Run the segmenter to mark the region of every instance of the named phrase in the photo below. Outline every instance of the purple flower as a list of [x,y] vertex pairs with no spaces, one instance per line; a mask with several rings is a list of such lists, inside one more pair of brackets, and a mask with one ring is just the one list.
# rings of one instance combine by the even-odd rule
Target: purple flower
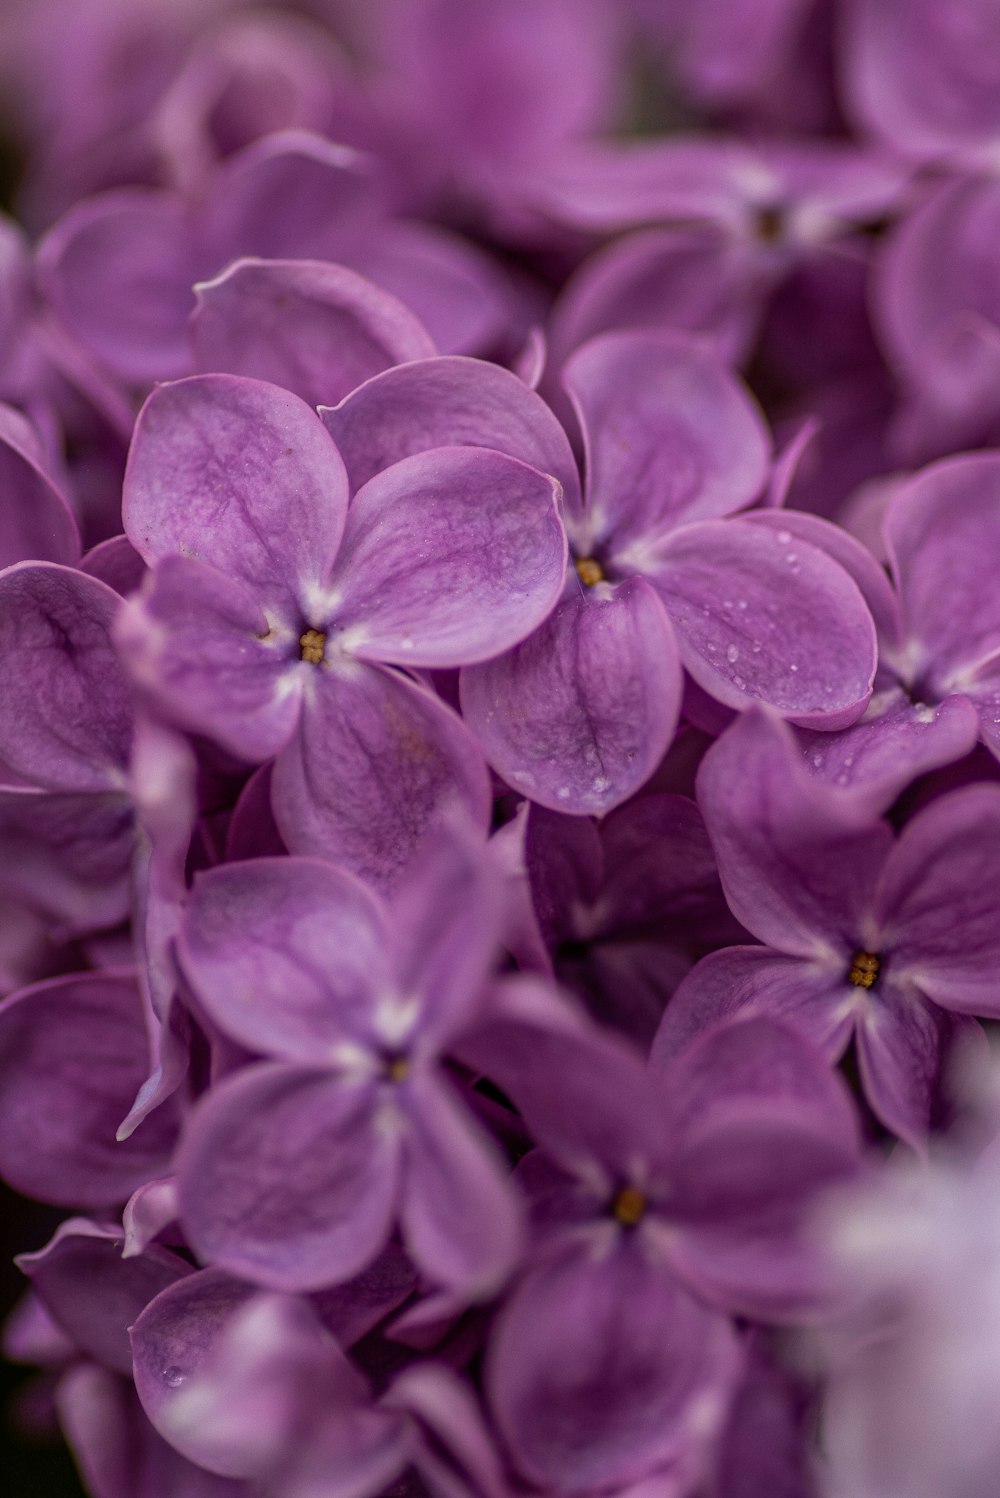
[[458,1102],[440,1064],[457,1036],[473,1022],[503,920],[501,889],[483,855],[449,843],[405,887],[390,910],[352,876],[325,864],[301,859],[253,860],[212,871],[197,882],[180,940],[181,963],[200,1007],[218,1028],[251,1052],[275,1058],[241,1071],[215,1086],[189,1119],[177,1166],[181,1219],[201,1257],[273,1289],[302,1290],[343,1282],[373,1261],[398,1220],[415,1262],[433,1282],[476,1298],[494,1290],[513,1266],[518,1250],[519,1209],[493,1148]]
[[583,495],[563,432],[541,400],[506,372],[468,360],[425,360],[378,375],[323,417],[338,442],[354,484],[396,457],[445,441],[482,442],[544,467],[563,482],[566,525],[576,565],[559,606],[539,631],[507,654],[461,673],[461,704],[491,763],[512,787],[543,805],[580,814],[605,812],[647,781],[670,744],[679,711],[681,661],[702,688],[733,708],[761,698],[797,721],[833,729],[860,715],[867,700],[875,654],[871,622],[852,581],[811,544],[793,545],[791,533],[778,527],[770,536],[732,515],[755,499],[768,473],[769,442],[758,412],[729,372],[709,353],[673,335],[631,333],[596,339],[576,354],[564,373],[585,437],[587,476]]
[[208,375],[157,389],[139,417],[126,479],[124,518],[129,539],[154,570],[149,586],[124,608],[118,627],[124,660],[143,689],[176,724],[207,735],[243,760],[276,759],[271,792],[279,829],[291,850],[334,857],[380,883],[391,881],[423,841],[446,800],[460,801],[476,821],[485,821],[489,795],[482,760],[472,736],[429,690],[399,669],[453,666],[493,655],[527,634],[551,609],[562,587],[566,542],[555,507],[556,481],[503,455],[475,449],[439,449],[396,464],[364,485],[348,504],[348,482],[339,453],[315,414],[296,397],[262,382]]
[[498,1316],[488,1351],[486,1383],[492,1409],[519,1471],[547,1488],[574,1494],[622,1488],[657,1474],[696,1473],[707,1441],[724,1417],[739,1363],[737,1342],[720,1308],[767,1319],[794,1316],[821,1296],[820,1268],[802,1236],[805,1211],[818,1191],[854,1172],[857,1155],[857,1127],[847,1092],[809,1045],[772,1021],[739,1021],[713,1029],[670,1064],[647,1072],[630,1052],[569,1023],[539,1024],[513,1018],[482,1029],[468,1047],[520,1107],[542,1153],[527,1157],[517,1172],[535,1208],[536,1246],[533,1258]]
[[992,892],[1000,871],[1000,789],[979,784],[938,799],[909,822],[895,842],[889,825],[808,773],[786,728],[758,711],[735,723],[706,756],[698,778],[698,797],[716,853],[723,887],[734,914],[763,945],[726,948],[701,960],[682,983],[666,1011],[652,1054],[665,1058],[678,1050],[692,1033],[722,1015],[749,1010],[780,1016],[806,1033],[834,1060],[854,1037],[865,1093],[881,1122],[917,1148],[923,1148],[948,1051],[958,1037],[975,1028],[964,1015],[995,1013],[994,975],[1000,949]]

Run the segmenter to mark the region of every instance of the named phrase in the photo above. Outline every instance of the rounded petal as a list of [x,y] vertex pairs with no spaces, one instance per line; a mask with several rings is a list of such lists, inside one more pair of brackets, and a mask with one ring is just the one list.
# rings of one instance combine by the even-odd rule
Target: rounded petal
[[857,1055],[864,1092],[875,1114],[886,1127],[922,1154],[926,1149],[935,1105],[961,1020],[889,980],[864,1006],[857,1029]]
[[723,888],[732,911],[748,930],[781,953],[845,964],[871,922],[877,879],[892,843],[891,830],[851,798],[811,775],[800,755],[791,730],[775,718],[756,709],[735,721],[705,755],[697,779],[698,800],[717,856]]
[[703,1030],[738,1013],[770,1015],[796,1028],[835,1061],[847,1044],[854,1025],[854,1010],[848,996],[844,973],[824,961],[812,962],[800,957],[782,955],[766,947],[733,946],[713,952],[694,965],[676,989],[667,1006],[652,1045],[650,1065],[660,1072]]
[[354,492],[378,473],[407,456],[435,447],[465,445],[497,449],[555,477],[562,484],[566,506],[575,511],[579,504],[579,481],[575,461],[563,429],[545,402],[512,372],[489,362],[458,357],[442,357],[386,371],[360,387],[334,408],[319,411],[343,457]]
[[123,524],[130,541],[147,563],[178,553],[200,560],[249,585],[260,604],[301,606],[303,591],[324,581],[336,554],[346,516],[347,480],[340,456],[315,413],[300,398],[274,385],[227,374],[197,376],[157,387],[138,414],[123,490]]
[[914,692],[926,692],[931,703],[950,693],[974,688],[977,670],[1000,652],[1000,606],[995,581],[1000,564],[1000,453],[975,453],[949,458],[924,470],[896,490],[885,514],[884,529],[902,605],[907,652],[914,662]]
[[675,641],[668,617],[654,591],[642,578],[633,578],[612,589],[572,591],[533,635],[505,655],[461,672],[461,697],[464,716],[475,731],[491,764],[515,790],[552,809],[578,814],[601,814],[625,800],[651,776],[668,748],[678,721],[682,683]]
[[293,1291],[314,1290],[349,1279],[373,1261],[387,1240],[399,1201],[399,1132],[379,1117],[378,1092],[370,1084],[343,1082],[330,1072],[275,1063],[254,1066],[216,1086],[190,1116],[176,1164],[181,1219],[192,1246],[202,1259],[269,1289]]
[[723,1418],[737,1361],[734,1339],[725,1319],[692,1300],[662,1266],[622,1243],[602,1258],[565,1255],[530,1273],[501,1310],[489,1347],[486,1377],[491,1408],[517,1467],[534,1482],[564,1491],[589,1492],[621,1487],[687,1456],[709,1438]]
[[746,389],[714,353],[675,334],[651,332],[620,332],[593,339],[576,352],[566,364],[561,378],[575,405],[584,437],[587,467],[586,527],[595,542],[606,542],[610,560],[623,564],[631,549],[659,539],[679,524],[727,515],[751,502],[764,487],[772,451],[761,412]]
[[894,981],[914,986],[942,1007],[984,1015],[1000,1014],[996,976],[1000,966],[1000,927],[996,912],[996,891],[1000,884],[1000,787],[980,783],[956,791],[933,802],[907,825],[887,860],[878,891],[878,912]]
[[308,664],[298,661],[294,634],[277,626],[269,630],[269,621],[247,585],[193,559],[171,555],[158,564],[143,590],[123,604],[116,623],[116,638],[133,680],[171,723],[213,739],[242,760],[259,761],[274,755],[292,735],[299,719]]
[[281,835],[291,852],[319,856],[340,863],[379,889],[391,886],[437,833],[442,815],[451,807],[485,830],[489,818],[490,798],[488,773],[477,743],[460,719],[428,690],[394,672],[360,663],[339,663],[307,702],[299,731],[277,759],[272,776],[272,806]]
[[488,659],[522,640],[553,610],[563,588],[567,543],[556,505],[559,487],[555,480],[493,449],[450,446],[416,454],[377,474],[352,500],[332,588],[337,598],[336,617],[351,629],[350,652],[364,659],[418,667],[452,667]]
[[350,873],[317,860],[287,858],[256,859],[220,867],[198,875],[178,939],[180,961],[202,1008],[222,1031],[251,1050],[307,1063],[355,1034],[367,1032],[371,1008],[385,979],[385,921],[380,902]]
[[123,1202],[145,1179],[165,1173],[176,1128],[173,1108],[164,1106],[125,1142],[116,1142],[116,1129],[129,1110],[148,1069],[148,1045],[140,996],[132,976],[103,972],[49,980],[12,996],[0,1007],[0,1173],[17,1190],[46,1201],[97,1208]]
[[51,564],[21,563],[0,573],[0,757],[20,776],[34,784],[61,791],[103,792],[122,789],[132,733],[132,699],[111,638],[111,626],[121,601],[106,585],[76,570]]
[[659,589],[676,630],[684,664],[698,685],[723,704],[740,709],[760,700],[802,726],[835,730],[859,719],[869,700],[878,656],[874,624],[856,584],[840,566],[807,542],[797,541],[788,530],[769,531],[739,520],[699,522],[676,531],[661,549],[658,563],[646,570]]
[[244,259],[229,266],[217,279],[197,286],[197,306],[191,323],[197,368],[204,371],[222,371],[269,381],[292,391],[312,406],[338,401],[364,382],[390,366],[431,356],[436,352],[432,340],[406,307],[366,278],[342,266],[318,261],[268,261]]
[[186,320],[194,301],[192,286],[204,269],[204,255],[185,205],[176,195],[133,188],[105,193],[79,202],[48,232],[39,249],[40,281],[48,301],[65,327],[112,372],[132,385],[183,375],[192,367]]

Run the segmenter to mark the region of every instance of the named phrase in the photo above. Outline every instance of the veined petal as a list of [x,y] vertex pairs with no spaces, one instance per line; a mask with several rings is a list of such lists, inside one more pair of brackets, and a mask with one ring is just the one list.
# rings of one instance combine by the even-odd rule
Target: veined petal
[[219,277],[196,287],[197,305],[191,324],[197,367],[204,371],[222,371],[269,381],[295,393],[312,406],[335,402],[387,367],[436,354],[432,339],[404,305],[363,276],[338,264],[305,260],[271,261],[242,259],[229,266]]
[[741,520],[697,522],[676,531],[660,549],[658,559],[644,570],[660,591],[677,633],[684,664],[698,684],[725,705],[740,708],[761,700],[801,726],[838,729],[858,720],[869,701],[877,660],[875,626],[854,580],[824,553],[785,530],[770,531]]
[[306,592],[324,582],[337,552],[346,514],[348,482],[340,456],[315,413],[297,396],[272,384],[227,374],[200,375],[155,389],[138,416],[124,482],[123,523],[129,539],[148,564],[177,553],[205,562],[248,585],[259,603],[301,610]]
[[21,991],[0,1005],[0,1172],[14,1188],[45,1201],[102,1208],[125,1200],[144,1180],[164,1172],[177,1128],[173,1108],[164,1106],[123,1144],[116,1141],[116,1132],[147,1072],[148,1046],[140,995],[132,976],[107,971],[55,979]]
[[158,564],[144,589],[123,605],[116,622],[116,636],[122,656],[136,684],[175,725],[209,736],[243,760],[262,760],[276,754],[294,733],[300,713],[308,666],[298,660],[298,645],[291,631],[283,642],[278,623],[273,629],[247,585],[187,556],[170,556]]
[[132,730],[132,708],[129,690],[111,639],[112,624],[121,601],[106,585],[74,569],[46,563],[22,563],[0,572],[0,758],[30,783],[55,790],[103,792],[122,789]]
[[477,743],[460,719],[428,690],[390,670],[360,662],[339,661],[325,671],[303,713],[300,729],[277,759],[272,776],[272,806],[281,835],[291,852],[322,856],[345,866],[379,889],[391,886],[436,832],[443,813],[451,807],[485,830],[490,804],[488,773]]
[[319,410],[343,457],[354,492],[382,470],[415,453],[442,446],[468,445],[499,450],[557,478],[563,487],[564,501],[571,513],[579,509],[580,489],[576,464],[565,432],[546,403],[509,370],[484,361],[449,355],[394,369],[373,378],[332,408]]
[[177,1170],[181,1218],[192,1245],[202,1258],[254,1283],[276,1290],[311,1291],[352,1278],[374,1259],[387,1241],[398,1203],[400,1156],[399,1129],[381,1115],[377,1089],[369,1082],[344,1082],[328,1071],[277,1063],[254,1066],[217,1085],[190,1116],[178,1157]]
[[369,1032],[371,1011],[387,981],[384,956],[386,940],[384,913],[377,898],[351,874],[315,859],[285,858],[254,859],[213,869],[197,877],[178,940],[180,960],[202,1008],[222,1030],[249,1050],[307,1063],[333,1053],[338,1045]]
[[749,504],[764,487],[772,451],[762,415],[747,391],[718,356],[678,334],[666,332],[620,332],[593,339],[576,352],[564,367],[563,382],[573,401],[584,436],[587,463],[586,525],[595,542],[605,541],[613,560],[634,544],[658,539],[681,523],[724,516]]
[[477,734],[491,764],[513,788],[551,809],[580,814],[600,814],[621,803],[649,778],[667,750],[678,721],[682,681],[676,644],[668,617],[653,588],[641,578],[631,578],[612,589],[572,590],[547,620],[524,642],[495,660],[464,669],[461,678],[462,712]]
[[332,586],[338,595],[337,618],[360,632],[351,652],[365,659],[419,667],[460,666],[495,656],[524,638],[555,607],[564,583],[567,541],[555,506],[560,488],[554,479],[492,449],[448,446],[413,455],[375,476],[352,500]]

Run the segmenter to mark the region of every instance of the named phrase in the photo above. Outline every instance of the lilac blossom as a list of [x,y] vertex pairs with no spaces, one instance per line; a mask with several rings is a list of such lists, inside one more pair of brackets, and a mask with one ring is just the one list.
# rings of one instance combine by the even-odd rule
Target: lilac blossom
[[[768,477],[769,442],[759,416],[736,381],[712,355],[672,335],[633,333],[595,340],[574,357],[564,375],[585,434],[587,476],[582,493],[565,438],[549,409],[519,382],[478,363],[429,359],[378,375],[323,417],[341,448],[353,483],[359,484],[386,462],[443,440],[485,443],[547,468],[563,482],[565,519],[575,563],[559,607],[539,630],[512,652],[461,673],[461,705],[495,769],[517,790],[552,809],[597,814],[617,804],[651,775],[668,747],[678,718],[681,661],[702,688],[733,708],[761,697],[797,721],[831,729],[861,714],[867,700],[873,656],[871,624],[854,584],[811,545],[795,546],[782,528],[767,537],[734,514],[754,500]],[[825,621],[799,662],[797,644],[822,612]]]
[[333,856],[379,882],[391,881],[420,845],[445,801],[458,800],[477,821],[485,821],[488,787],[477,744],[460,722],[425,686],[396,668],[448,667],[491,656],[528,633],[554,606],[563,582],[566,541],[555,509],[556,481],[504,455],[474,448],[443,448],[417,455],[379,473],[348,501],[347,477],[340,455],[316,415],[296,397],[261,381],[207,375],[157,389],[139,417],[126,479],[124,517],[127,535],[154,571],[149,585],[123,609],[117,634],[129,668],[145,693],[179,725],[208,735],[243,760],[276,759],[271,795],[279,829],[292,851]]
[[724,891],[734,914],[762,945],[725,947],[696,964],[671,1001],[653,1046],[653,1057],[671,1056],[693,1033],[722,1015],[747,1011],[776,1015],[798,1027],[836,1061],[853,1038],[865,1093],[880,1121],[919,1150],[924,1144],[950,1050],[962,1037],[972,1046],[978,1027],[966,1016],[996,1012],[994,969],[1000,952],[993,898],[1000,848],[1000,792],[995,785],[973,785],[933,801],[906,825],[897,840],[885,821],[813,776],[800,759],[789,730],[758,710],[733,725],[706,755],[698,777],[698,799],[714,846]]
[[854,1173],[858,1131],[848,1095],[808,1044],[772,1021],[738,1020],[701,1037],[677,1060],[646,1072],[633,1053],[572,1025],[528,1024],[514,1013],[474,1036],[470,1049],[520,1106],[541,1151],[524,1159],[517,1173],[533,1203],[536,1239],[533,1256],[494,1326],[485,1375],[490,1404],[519,1471],[556,1492],[622,1491],[653,1476],[686,1492],[726,1411],[739,1367],[738,1343],[723,1310],[769,1318],[794,1315],[822,1294],[813,1256],[801,1235],[807,1204],[824,1186]]
[[457,1035],[475,1021],[479,993],[490,967],[503,918],[499,883],[483,856],[454,843],[418,872],[388,911],[358,880],[326,864],[302,859],[253,860],[210,872],[198,882],[180,939],[181,962],[199,1005],[220,1029],[250,1051],[270,1058],[220,1082],[189,1118],[177,1165],[181,1220],[201,1257],[273,1289],[302,1290],[342,1282],[366,1267],[383,1247],[397,1218],[416,1262],[433,1282],[476,1296],[493,1290],[514,1264],[518,1243],[518,1206],[490,1144],[458,1102],[440,1065]]

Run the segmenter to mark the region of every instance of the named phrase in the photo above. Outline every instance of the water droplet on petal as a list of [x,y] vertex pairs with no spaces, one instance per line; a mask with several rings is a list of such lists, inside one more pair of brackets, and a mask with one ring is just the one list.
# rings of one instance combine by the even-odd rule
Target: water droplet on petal
[[731,664],[735,663],[739,657],[739,652],[738,648],[735,644],[731,644],[727,647],[726,654],[727,661]]
[[786,530],[781,530],[776,533],[777,542],[781,545],[788,545],[791,541],[792,537],[790,532]]
[[570,794],[570,788],[565,786],[557,787],[557,798],[561,800],[565,800],[569,798]]
[[169,1388],[178,1388],[185,1380],[186,1376],[183,1370],[176,1366],[170,1366],[163,1370],[163,1381]]
[[797,663],[789,663],[789,670],[792,672],[797,672],[799,668]]

